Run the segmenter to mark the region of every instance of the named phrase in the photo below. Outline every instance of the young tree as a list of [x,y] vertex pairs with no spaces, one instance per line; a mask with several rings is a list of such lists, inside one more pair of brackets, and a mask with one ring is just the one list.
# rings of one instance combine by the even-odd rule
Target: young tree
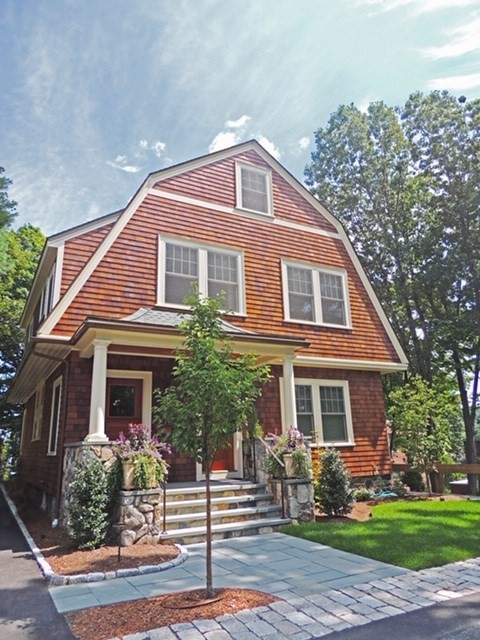
[[[403,108],[391,108],[380,102],[371,104],[365,113],[353,106],[341,106],[331,117],[326,128],[316,131],[316,150],[312,155],[312,162],[306,169],[306,180],[312,191],[346,226],[358,255],[381,300],[408,357],[411,375],[419,374],[431,385],[435,385],[438,373],[446,372],[457,383],[466,439],[466,462],[475,462],[474,427],[479,395],[480,357],[480,218],[477,211],[480,198],[480,100],[457,100],[446,92],[433,92],[427,95],[413,94]],[[470,490],[474,491],[474,478],[470,476]]]
[[389,419],[391,420],[396,446],[406,454],[409,463],[417,470],[426,475],[429,492],[432,491],[430,475],[436,469],[436,465],[451,452],[451,445],[449,433],[450,420],[456,413],[458,404],[453,394],[446,390],[440,395],[419,376],[414,376],[404,386],[391,392],[390,397]]
[[235,356],[222,328],[219,304],[215,299],[204,299],[197,295],[188,301],[191,306],[191,312],[181,325],[181,332],[185,339],[181,349],[177,350],[175,366],[173,372],[174,384],[163,393],[155,392],[158,404],[154,409],[155,422],[159,425],[167,423],[172,426],[172,443],[174,448],[193,456],[203,466],[206,482],[206,585],[207,597],[213,597],[211,542],[211,510],[210,477],[213,462],[219,449],[228,446],[231,436],[244,427],[253,413],[256,400],[261,394],[261,387],[269,378],[268,367],[258,366],[254,355]]

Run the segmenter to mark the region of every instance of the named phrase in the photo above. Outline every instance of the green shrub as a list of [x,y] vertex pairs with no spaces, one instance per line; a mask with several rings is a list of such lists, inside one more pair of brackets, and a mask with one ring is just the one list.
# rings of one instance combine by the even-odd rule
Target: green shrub
[[343,516],[348,514],[352,510],[353,496],[353,492],[350,485],[350,475],[337,450],[333,448],[328,448],[322,454],[320,460],[320,470],[317,478],[314,483],[316,503],[324,514],[336,516]]
[[359,487],[353,491],[353,499],[357,502],[361,502],[370,500],[372,497],[371,492],[367,489],[363,487]]
[[426,486],[423,480],[422,475],[419,471],[415,470],[404,472],[401,476],[401,480],[404,485],[410,486],[411,491],[415,491],[422,492],[426,490]]
[[76,463],[74,470],[74,478],[70,487],[68,508],[69,514],[69,536],[74,546],[79,549],[92,549],[100,547],[105,541],[109,527],[108,512],[110,501],[110,493],[111,483],[109,479],[109,475],[98,458],[86,456]]
[[407,494],[407,489],[405,485],[402,481],[400,477],[396,476],[394,476],[391,483],[391,491],[397,494],[397,496],[401,497],[405,497]]

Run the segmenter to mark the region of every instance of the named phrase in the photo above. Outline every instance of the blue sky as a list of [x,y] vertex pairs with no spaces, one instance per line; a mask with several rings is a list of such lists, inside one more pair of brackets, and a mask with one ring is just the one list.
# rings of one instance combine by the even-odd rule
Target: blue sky
[[382,100],[391,105],[403,104],[413,90],[445,89],[468,98],[480,97],[480,0],[1,0],[0,5],[0,53],[3,65],[0,80],[0,165],[14,182],[8,193],[18,202],[17,226],[30,221],[48,235],[124,207],[149,172],[255,137],[300,181],[313,149],[313,131],[326,125],[329,115],[341,104],[353,102],[362,109],[371,101]]

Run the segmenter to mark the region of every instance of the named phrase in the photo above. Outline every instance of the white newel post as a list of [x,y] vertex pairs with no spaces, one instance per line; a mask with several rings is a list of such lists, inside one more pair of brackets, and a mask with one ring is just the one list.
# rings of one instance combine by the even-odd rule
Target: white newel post
[[84,440],[90,444],[108,442],[108,438],[105,433],[105,409],[106,387],[107,363],[107,352],[110,341],[98,339],[93,341],[94,348],[92,380],[90,412],[89,433]]
[[285,412],[286,427],[288,428],[291,426],[297,429],[297,420],[295,398],[295,385],[293,361],[293,357],[284,358],[283,367],[283,382],[284,386],[283,390],[284,394]]

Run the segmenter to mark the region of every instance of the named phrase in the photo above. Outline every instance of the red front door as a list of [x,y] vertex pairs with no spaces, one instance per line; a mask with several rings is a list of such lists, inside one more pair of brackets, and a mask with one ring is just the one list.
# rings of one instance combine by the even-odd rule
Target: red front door
[[137,424],[142,422],[142,405],[143,381],[139,379],[107,378],[107,385],[106,410],[106,435],[111,440],[116,440],[122,430],[127,436],[129,424]]
[[230,446],[227,447],[218,451],[212,467],[212,471],[224,471],[229,472],[235,470],[234,462],[234,458],[233,437],[230,440]]

